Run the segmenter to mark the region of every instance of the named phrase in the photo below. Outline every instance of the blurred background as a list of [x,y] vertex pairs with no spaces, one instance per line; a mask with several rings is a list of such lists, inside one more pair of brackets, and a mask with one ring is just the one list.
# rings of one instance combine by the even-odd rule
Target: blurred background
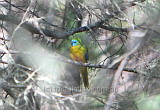
[[[160,0],[44,0],[0,0],[0,86],[0,110],[78,110],[160,110],[159,100],[160,101],[159,89],[160,69],[160,20]],[[70,58],[71,39],[79,37],[88,50],[89,58],[88,63],[76,62]],[[89,74],[89,89],[84,88],[80,73],[80,66],[86,66]]]

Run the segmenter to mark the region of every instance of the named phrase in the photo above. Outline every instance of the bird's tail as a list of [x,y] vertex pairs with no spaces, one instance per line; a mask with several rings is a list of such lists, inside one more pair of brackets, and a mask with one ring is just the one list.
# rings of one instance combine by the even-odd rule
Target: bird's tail
[[81,75],[84,85],[85,88],[89,88],[88,74],[87,67],[81,67],[80,69]]

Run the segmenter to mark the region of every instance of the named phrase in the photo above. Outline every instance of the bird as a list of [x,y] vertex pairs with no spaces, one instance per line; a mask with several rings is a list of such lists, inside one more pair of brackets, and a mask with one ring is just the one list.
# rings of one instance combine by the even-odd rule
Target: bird
[[[73,60],[85,63],[87,63],[87,62],[89,58],[88,54],[88,50],[84,44],[82,42],[80,38],[75,38],[71,40],[70,55],[71,59],[73,59]],[[81,77],[83,81],[83,83],[85,88],[89,88],[88,73],[87,67],[81,66],[80,67],[80,71]]]

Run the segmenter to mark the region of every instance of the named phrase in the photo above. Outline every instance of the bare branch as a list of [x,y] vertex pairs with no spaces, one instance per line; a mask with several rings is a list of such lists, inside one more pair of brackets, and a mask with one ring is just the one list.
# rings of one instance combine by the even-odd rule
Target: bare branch
[[107,103],[105,107],[105,110],[109,110],[113,103],[113,101],[114,101],[117,94],[116,87],[117,89],[118,82],[120,78],[121,74],[123,71],[123,70],[125,67],[127,63],[127,61],[129,57],[125,57],[127,58],[124,58],[119,66],[117,71],[116,72],[114,76],[114,78],[112,82],[112,87],[111,87],[113,90],[114,91],[110,93],[109,96]]
[[106,30],[118,32],[127,32],[127,28],[118,28],[110,26],[106,26],[102,25],[100,27]]
[[[34,25],[33,24],[34,20],[33,22],[25,21],[22,25],[21,23],[21,27],[25,28],[26,29],[32,33],[37,34],[42,34],[41,32],[42,30],[43,34],[47,35],[46,36],[58,39],[64,39],[70,36],[75,34],[76,33],[88,31],[93,29],[102,28],[110,31],[127,32],[127,29],[111,27],[112,26],[102,26],[102,25],[105,21],[103,20],[101,20],[97,22],[89,25],[87,26],[80,27],[70,30],[66,32],[57,32],[50,30],[46,28],[41,28],[40,30]],[[17,25],[22,21],[17,18],[13,16],[11,16],[0,14],[0,20],[7,21]],[[41,19],[40,17],[39,19]]]

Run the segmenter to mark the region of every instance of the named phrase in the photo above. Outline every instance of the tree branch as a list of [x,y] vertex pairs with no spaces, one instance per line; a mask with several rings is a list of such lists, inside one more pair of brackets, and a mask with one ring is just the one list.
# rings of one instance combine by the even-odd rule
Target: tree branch
[[[110,31],[123,32],[127,32],[127,29],[125,28],[118,28],[110,26],[105,26],[103,25],[107,19],[108,21],[109,19],[115,17],[113,16],[119,14],[119,11],[115,11],[114,14],[109,15],[103,20],[101,20],[95,23],[91,24],[87,26],[80,27],[64,32],[57,32],[47,29],[47,27],[43,28],[42,28],[39,30],[35,25],[34,27],[33,22],[27,22],[29,21],[24,22],[21,26],[29,31],[34,34],[42,34],[42,33],[47,36],[50,37],[57,39],[64,39],[70,36],[70,35],[74,35],[76,33],[88,31],[92,29],[98,28],[102,28]],[[17,25],[22,21],[20,20],[14,16],[11,16],[0,14],[0,20],[7,21]],[[134,6],[136,5],[133,0],[132,2],[127,2],[126,6],[125,7],[121,7],[121,11],[125,10],[127,6],[128,7]],[[42,19],[42,21],[46,22],[50,25],[55,26],[53,27],[57,27],[57,26],[47,22],[45,19],[41,18],[33,12],[31,11],[29,11],[29,13],[37,17],[37,19]],[[25,10],[17,7],[6,0],[3,0],[8,3],[12,6],[21,10],[25,12]],[[144,0],[140,1],[142,2],[146,1]]]
[[120,78],[121,74],[123,71],[123,70],[125,67],[127,63],[127,61],[129,57],[129,56],[125,58],[124,58],[118,68],[114,76],[112,83],[112,87],[111,87],[113,90],[114,91],[110,93],[109,96],[107,103],[105,106],[105,110],[109,110],[113,103],[113,101],[114,101],[117,94],[117,93],[116,89]]
[[[91,25],[75,28],[73,29],[65,32],[61,32],[53,31],[46,28],[48,27],[38,29],[37,26],[33,25],[35,24],[33,23],[37,21],[28,21],[30,20],[26,21],[20,26],[26,29],[32,33],[37,34],[42,34],[43,31],[43,34],[49,37],[50,37],[58,39],[64,39],[70,36],[75,34],[76,33],[83,32],[98,28],[102,28],[110,31],[127,32],[127,29],[111,27],[112,26],[105,26],[101,25],[105,22],[105,20],[101,20],[96,22],[97,23],[89,24]],[[17,25],[22,21],[14,16],[11,16],[0,14],[0,20],[5,21],[11,22],[12,23],[16,25]],[[112,17],[111,15],[110,17]],[[39,19],[41,19],[40,17]]]
[[118,32],[127,32],[127,28],[118,28],[110,26],[106,26],[102,25],[100,27],[106,30]]

